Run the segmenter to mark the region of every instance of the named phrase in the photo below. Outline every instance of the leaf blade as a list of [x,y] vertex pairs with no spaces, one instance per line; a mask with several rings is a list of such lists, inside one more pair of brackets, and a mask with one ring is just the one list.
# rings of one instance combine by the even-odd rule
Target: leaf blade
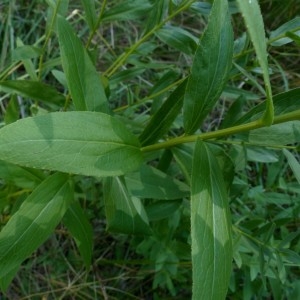
[[31,118],[26,118],[6,126],[0,130],[0,156],[2,160],[27,167],[31,167],[91,176],[117,176],[134,170],[138,168],[143,159],[138,140],[133,134],[127,130],[123,123],[112,117],[103,113],[91,112],[57,112]]
[[212,153],[207,145],[199,140],[196,144],[194,153],[193,162],[191,184],[191,223],[192,245],[193,283],[193,299],[225,299],[228,287],[231,270],[232,252],[231,231],[229,215],[228,199],[226,189],[221,170]]

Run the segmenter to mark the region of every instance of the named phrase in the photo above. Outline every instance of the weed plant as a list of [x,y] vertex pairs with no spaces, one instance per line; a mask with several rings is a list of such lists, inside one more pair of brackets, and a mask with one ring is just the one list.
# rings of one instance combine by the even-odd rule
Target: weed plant
[[4,1],[0,3],[0,244],[0,299],[279,299],[300,299],[299,253],[300,193],[300,166],[298,160],[300,121],[299,54],[300,19],[297,15],[298,1],[217,0],[204,2],[188,0],[70,1],[64,0]]

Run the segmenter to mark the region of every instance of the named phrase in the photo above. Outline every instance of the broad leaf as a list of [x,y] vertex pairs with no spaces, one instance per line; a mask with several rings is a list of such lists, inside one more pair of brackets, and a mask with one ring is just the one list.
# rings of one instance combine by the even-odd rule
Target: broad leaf
[[65,73],[69,88],[76,110],[82,111],[87,110],[92,111],[109,112],[107,100],[103,86],[101,82],[100,76],[96,70],[86,50],[70,25],[63,17],[58,17],[58,36],[61,54],[62,65]]
[[91,176],[114,176],[123,174],[134,170],[138,168],[142,160],[142,156],[137,138],[128,131],[123,123],[106,114],[94,112],[57,112],[31,118],[26,118],[6,126],[0,130],[0,156],[2,160],[23,166],[60,171]]
[[190,134],[196,131],[199,127],[204,119],[212,109],[219,98],[225,86],[232,63],[233,45],[233,35],[227,1],[221,0],[215,0],[213,6],[209,19],[208,25],[204,33],[196,52],[190,75],[187,83],[186,92],[184,99],[184,125],[186,133]]
[[150,9],[152,8],[152,4],[147,0],[126,0],[128,1],[123,1],[117,4],[113,7],[106,11],[104,15],[103,16],[102,21],[115,21],[130,20],[135,19],[141,16],[148,14]]
[[86,20],[89,27],[91,31],[95,28],[97,20],[97,18],[95,6],[95,0],[81,0],[81,2],[83,6],[85,13]]
[[267,97],[266,102],[266,109],[264,114],[261,120],[267,125],[271,125],[273,121],[274,116],[274,112],[271,87],[269,75],[267,53],[265,33],[263,21],[259,5],[257,0],[236,0],[240,8],[252,42],[263,74]]
[[64,95],[59,93],[52,87],[45,84],[41,82],[34,81],[20,80],[10,80],[6,81],[0,81],[0,92],[10,93],[14,93],[24,97],[26,97],[36,101],[39,101],[52,104],[60,104],[60,105],[64,103],[65,99]]
[[121,177],[111,177],[109,178],[105,178],[104,183],[104,197],[105,207],[107,222],[107,228],[109,231],[122,233],[129,234],[151,234],[151,230],[149,226],[148,218],[145,211],[142,203],[140,199],[131,196],[127,189],[124,179]]
[[155,142],[161,138],[165,134],[166,134],[175,119],[179,114],[182,107],[184,94],[186,85],[186,80],[181,84],[175,90],[168,98],[161,107],[152,117],[150,121],[141,134],[139,138],[143,146],[149,145]]
[[172,201],[168,200],[163,200],[165,201],[158,201],[147,206],[146,209],[147,214],[150,221],[157,221],[171,216],[176,211],[180,208],[182,204],[182,200],[176,200]]
[[185,184],[175,179],[159,170],[149,166],[142,166],[139,172],[129,174],[125,177],[128,188],[134,197],[135,196],[141,198],[148,198],[166,200],[179,199],[189,196],[189,187]]
[[93,233],[91,225],[87,218],[87,217],[81,207],[78,203],[75,202],[74,201],[66,212],[63,218],[63,223],[67,228],[70,232],[75,241],[80,253],[87,268],[88,269],[90,267],[92,255],[93,243]]
[[60,173],[56,173],[48,178],[39,185],[23,203],[18,211],[12,216],[8,222],[0,232],[0,278],[10,275],[12,271],[17,271],[17,269],[23,261],[47,239],[61,220],[65,212],[68,208],[73,196],[71,187],[68,181],[68,176]]
[[193,299],[208,299],[221,300],[225,299],[228,287],[231,272],[232,252],[231,227],[228,198],[222,172],[213,154],[208,146],[201,141],[197,141],[194,152],[191,182],[191,227],[192,249],[193,281]]

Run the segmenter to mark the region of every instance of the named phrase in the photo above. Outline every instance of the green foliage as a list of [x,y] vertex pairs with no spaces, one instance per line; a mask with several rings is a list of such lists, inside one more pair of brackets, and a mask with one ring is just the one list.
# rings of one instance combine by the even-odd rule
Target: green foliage
[[[263,21],[264,5],[256,0],[216,0],[211,3],[190,0],[176,1],[159,0],[103,1],[82,0],[75,4],[68,1],[31,1],[43,14],[41,20],[34,9],[20,10],[24,18],[15,18],[16,9],[28,4],[11,1],[0,25],[0,94],[1,124],[0,135],[0,288],[5,297],[21,297],[30,293],[60,298],[109,299],[151,298],[156,299],[251,299],[255,298],[298,299],[300,292],[299,267],[300,263],[299,200],[300,186],[298,154],[300,138],[300,91],[297,80],[289,82],[295,72],[280,66],[280,49],[294,49],[299,41],[299,16],[270,28]],[[50,264],[38,275],[52,273],[47,288],[32,286],[33,269],[39,269],[46,256]],[[32,20],[39,24],[30,29],[25,21],[17,27],[17,20]],[[61,281],[63,269],[68,269],[68,276]],[[245,33],[238,24],[245,23]],[[59,252],[62,258],[54,259]]]

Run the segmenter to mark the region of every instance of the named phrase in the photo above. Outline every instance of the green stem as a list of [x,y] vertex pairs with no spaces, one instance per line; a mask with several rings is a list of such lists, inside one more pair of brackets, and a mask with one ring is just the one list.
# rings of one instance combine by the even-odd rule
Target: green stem
[[176,11],[167,17],[167,18],[157,25],[140,39],[140,40],[130,47],[127,52],[125,52],[120,56],[118,58],[104,74],[105,75],[109,77],[111,77],[124,63],[131,54],[142,44],[166,23],[176,16],[178,14],[188,8],[194,1],[187,0],[185,4],[184,4]]
[[[260,119],[256,121],[251,122],[244,124],[235,126],[228,128],[218,130],[211,132],[207,132],[195,135],[177,137],[164,142],[151,145],[140,148],[143,153],[169,148],[180,144],[194,142],[199,139],[204,140],[224,138],[224,137],[260,128],[266,127]],[[274,118],[273,125],[286,122],[300,119],[300,110],[298,110],[293,112],[281,115]]]

